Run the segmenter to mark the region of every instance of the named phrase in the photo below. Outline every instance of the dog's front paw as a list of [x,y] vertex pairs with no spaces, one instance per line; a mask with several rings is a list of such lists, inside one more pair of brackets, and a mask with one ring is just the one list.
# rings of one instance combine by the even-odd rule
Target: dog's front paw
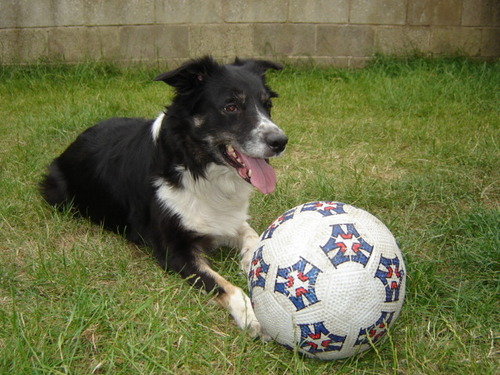
[[254,338],[259,338],[264,341],[267,342],[271,341],[271,336],[268,335],[263,329],[261,325],[258,321],[252,309],[251,313],[252,317],[248,317],[252,320],[247,325],[245,328],[248,332],[251,337]]
[[249,335],[254,338],[259,337],[264,341],[268,341],[271,339],[263,330],[260,323],[259,323],[252,307],[251,300],[241,289],[237,288],[235,292],[229,298],[228,308],[231,315],[240,329],[248,331]]
[[253,255],[251,250],[247,248],[245,252],[242,251],[242,257],[240,263],[240,268],[245,276],[247,276],[250,269],[252,259]]
[[240,269],[244,272],[242,273],[247,274],[250,269],[250,267],[252,260],[255,248],[256,248],[258,242],[258,238],[257,237],[253,238],[252,236],[252,238],[248,240],[242,248],[240,252],[241,261],[240,262]]
[[272,338],[264,331],[260,323],[256,320],[252,322],[253,323],[246,328],[249,332],[249,333],[252,338],[259,338],[264,341],[267,342],[271,341]]

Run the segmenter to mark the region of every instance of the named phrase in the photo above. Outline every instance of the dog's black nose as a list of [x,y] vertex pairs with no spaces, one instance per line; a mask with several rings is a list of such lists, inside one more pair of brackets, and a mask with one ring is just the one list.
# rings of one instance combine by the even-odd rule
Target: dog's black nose
[[266,141],[270,148],[276,153],[280,153],[284,150],[286,145],[288,141],[288,138],[282,133],[276,133],[272,132],[274,133],[269,133],[266,137]]

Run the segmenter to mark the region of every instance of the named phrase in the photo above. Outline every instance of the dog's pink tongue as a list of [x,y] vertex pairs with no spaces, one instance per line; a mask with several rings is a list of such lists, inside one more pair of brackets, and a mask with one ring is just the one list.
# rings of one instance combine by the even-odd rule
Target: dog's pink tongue
[[276,178],[275,173],[273,169],[268,162],[263,159],[253,158],[246,155],[240,154],[240,156],[243,160],[247,168],[251,170],[251,175],[250,180],[251,184],[264,194],[272,193],[275,189],[276,183]]

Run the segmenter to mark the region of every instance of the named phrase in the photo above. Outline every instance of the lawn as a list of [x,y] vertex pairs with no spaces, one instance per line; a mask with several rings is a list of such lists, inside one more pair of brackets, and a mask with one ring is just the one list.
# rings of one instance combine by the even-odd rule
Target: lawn
[[[168,68],[120,68],[110,64],[92,63],[73,66],[0,66],[0,374],[443,374],[498,374],[500,353],[500,63],[481,63],[460,59],[438,60],[413,59],[397,60],[380,57],[366,69],[352,70],[308,66],[291,67],[269,74],[269,83],[281,96],[274,101],[273,117],[291,139],[284,157],[272,161],[278,175],[277,192],[267,196],[254,194],[251,208],[252,224],[259,233],[279,214],[298,204],[314,200],[337,200],[366,209],[384,221],[397,238],[405,257],[408,279],[405,305],[388,338],[374,350],[348,360],[325,362],[301,358],[277,344],[253,340],[238,330],[229,317],[210,302],[210,298],[189,287],[178,275],[162,272],[145,249],[128,244],[125,240],[67,212],[56,212],[42,202],[36,188],[46,165],[85,128],[102,119],[113,116],[156,117],[173,96],[168,86],[150,79]],[[212,254],[214,266],[232,282],[246,289],[246,279],[238,272],[238,258],[230,249],[219,249]]]

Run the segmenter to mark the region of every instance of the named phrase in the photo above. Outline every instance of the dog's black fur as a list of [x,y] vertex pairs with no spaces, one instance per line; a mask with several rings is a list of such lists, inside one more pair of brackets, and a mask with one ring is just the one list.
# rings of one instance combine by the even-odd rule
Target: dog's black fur
[[82,214],[112,230],[125,234],[130,241],[150,246],[161,267],[175,271],[195,284],[215,293],[217,301],[229,310],[241,328],[247,327],[255,334],[260,334],[260,329],[245,295],[210,268],[202,253],[208,248],[222,244],[240,245],[243,271],[248,269],[250,253],[258,237],[246,222],[251,183],[264,193],[274,190],[275,179],[266,160],[283,152],[287,141],[286,135],[270,120],[271,98],[278,96],[266,84],[264,74],[269,69],[281,70],[280,64],[259,60],[236,60],[233,64],[221,65],[208,57],[187,62],[177,69],[162,74],[154,79],[174,86],[176,94],[167,111],[154,120],[130,118],[115,118],[104,121],[86,130],[49,166],[49,170],[41,184],[42,195],[49,204],[60,207],[71,203]]

